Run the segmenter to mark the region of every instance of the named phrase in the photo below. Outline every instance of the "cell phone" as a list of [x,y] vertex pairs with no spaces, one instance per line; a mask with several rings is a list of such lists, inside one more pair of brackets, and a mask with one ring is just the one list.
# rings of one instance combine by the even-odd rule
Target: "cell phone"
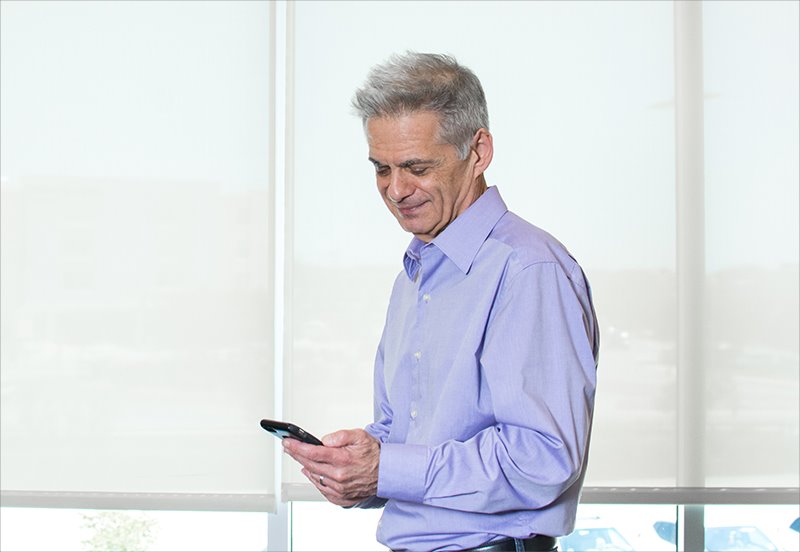
[[265,419],[260,422],[263,429],[282,439],[287,438],[291,438],[299,440],[302,442],[314,445],[322,446],[323,444],[319,439],[297,426],[289,423]]

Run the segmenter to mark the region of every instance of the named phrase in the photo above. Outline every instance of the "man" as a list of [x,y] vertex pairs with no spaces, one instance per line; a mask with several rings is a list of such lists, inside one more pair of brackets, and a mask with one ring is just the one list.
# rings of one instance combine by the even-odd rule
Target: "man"
[[410,53],[373,68],[353,102],[364,124],[379,192],[401,227],[414,235],[394,285],[375,365],[375,422],[363,430],[341,430],[323,438],[324,448],[285,439],[285,451],[303,465],[303,472],[329,501],[340,506],[385,507],[377,534],[378,540],[393,550],[555,550],[555,537],[572,532],[585,467],[594,400],[598,335],[589,287],[578,264],[557,240],[508,211],[496,187],[487,187],[484,174],[494,155],[483,88],[473,73],[448,56]]

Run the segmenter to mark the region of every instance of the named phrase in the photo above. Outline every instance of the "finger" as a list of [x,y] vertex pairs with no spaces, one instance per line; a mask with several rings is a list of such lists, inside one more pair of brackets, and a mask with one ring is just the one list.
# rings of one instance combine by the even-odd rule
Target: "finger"
[[300,455],[292,453],[287,451],[287,454],[296,461],[306,470],[314,474],[321,474],[331,478],[332,474],[332,465],[316,462]]
[[302,472],[318,489],[323,490],[339,492],[341,488],[341,485],[322,474],[308,469],[303,469]]
[[352,430],[340,430],[333,433],[323,436],[321,440],[325,446],[332,447],[342,447],[352,443],[354,439],[353,432]]
[[315,449],[323,449],[324,447],[317,446],[306,443],[293,438],[284,438],[282,442],[284,450],[297,454],[305,455],[306,456]]
[[326,447],[341,447],[362,444],[375,438],[362,429],[353,429],[351,430],[340,430],[325,436],[321,439]]
[[341,452],[335,448],[331,448],[324,446],[317,446],[299,442],[290,443],[288,448],[294,456],[301,456],[314,461],[322,463],[333,463],[341,459]]
[[327,464],[340,463],[346,460],[346,455],[343,455],[341,450],[319,446],[308,445],[301,443],[287,443],[284,448],[284,451],[295,460],[305,466],[321,464]]
[[333,504],[340,506],[347,507],[353,506],[359,503],[361,501],[355,500],[349,500],[349,499],[330,496],[325,496],[326,499]]
[[308,460],[292,451],[290,448],[284,448],[284,453],[288,455],[291,458],[302,465],[305,465],[308,461]]
[[311,460],[304,459],[301,465],[313,475],[319,476],[321,475],[325,477],[325,482],[334,481],[341,482],[342,470],[334,465],[315,462]]
[[323,496],[331,503],[341,506],[351,506],[357,504],[361,500],[354,500],[347,497],[339,491],[327,486],[327,479],[325,482],[325,486],[321,488],[317,487]]
[[330,501],[340,501],[344,499],[341,485],[336,482],[329,479],[323,475],[322,476],[305,469],[301,471],[317,489]]

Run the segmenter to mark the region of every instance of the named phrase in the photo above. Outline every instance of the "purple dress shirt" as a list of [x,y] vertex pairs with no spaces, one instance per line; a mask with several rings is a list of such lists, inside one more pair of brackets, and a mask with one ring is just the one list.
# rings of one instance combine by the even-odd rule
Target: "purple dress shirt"
[[596,384],[598,333],[589,286],[579,265],[556,239],[508,211],[496,188],[491,187],[428,245],[414,237],[404,257],[404,268],[395,281],[375,365],[375,422],[365,429],[382,442],[377,496],[361,506],[385,506],[376,537],[393,550],[459,550],[504,537],[524,538],[536,534],[559,536],[572,532],[586,463]]

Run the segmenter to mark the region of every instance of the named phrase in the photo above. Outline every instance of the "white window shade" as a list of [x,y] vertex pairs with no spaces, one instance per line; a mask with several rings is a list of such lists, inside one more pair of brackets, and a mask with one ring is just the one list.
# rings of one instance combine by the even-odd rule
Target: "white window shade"
[[707,2],[703,4],[705,87],[706,314],[705,383],[705,472],[707,484],[715,486],[797,486],[800,477],[799,352],[798,276],[800,187],[800,89],[800,5],[796,2]]
[[[511,209],[556,236],[577,256],[591,281],[602,334],[597,401],[587,486],[672,487],[678,485],[679,453],[702,450],[703,478],[708,486],[797,486],[798,303],[797,298],[797,58],[797,14],[797,5],[779,2],[759,14],[760,26],[782,30],[771,35],[768,49],[782,51],[768,78],[791,81],[780,95],[744,98],[731,108],[776,130],[768,157],[756,149],[736,150],[737,162],[756,171],[770,159],[780,159],[770,184],[740,179],[736,198],[714,191],[717,181],[709,174],[706,202],[709,258],[736,248],[727,268],[757,265],[768,269],[748,283],[771,297],[745,304],[734,319],[714,301],[739,299],[732,287],[715,296],[719,277],[739,282],[736,270],[721,275],[709,260],[707,303],[692,306],[712,323],[723,317],[724,338],[711,332],[703,340],[710,349],[729,342],[724,363],[712,357],[702,381],[709,383],[701,407],[711,440],[682,450],[678,414],[676,220],[674,16],[672,3],[470,3],[357,2],[302,2],[295,5],[294,181],[289,183],[292,257],[287,305],[289,315],[285,394],[285,416],[318,435],[344,427],[360,427],[372,419],[372,364],[391,287],[410,236],[403,233],[379,199],[360,124],[348,104],[370,66],[404,50],[452,53],[481,77],[487,96],[496,154],[486,180],[500,189]],[[731,200],[743,211],[754,198],[765,205],[766,228],[755,230],[776,257],[756,247],[743,251],[715,238],[723,231],[717,212],[732,221]],[[283,479],[290,498],[314,497],[293,461],[285,462]],[[730,66],[744,80],[749,71],[764,71],[760,61],[768,53],[764,44]],[[719,50],[729,56],[744,29],[710,21],[723,35]],[[710,142],[726,132],[706,120],[706,149],[714,156]],[[768,319],[779,331],[765,334],[760,321]],[[733,5],[713,2],[708,8],[723,13]],[[736,376],[715,385],[714,372]],[[734,430],[742,424],[748,437],[745,445]],[[719,58],[709,57],[705,69],[713,73]],[[775,365],[767,376],[759,355]],[[773,279],[781,280],[781,291],[770,290]],[[749,391],[758,393],[758,403],[746,399]],[[707,117],[718,117],[707,103]]]
[[215,496],[242,496],[243,500],[219,501],[217,507],[268,509],[273,503],[272,440],[260,428],[257,421],[272,411],[273,308],[270,165],[270,5],[252,2],[2,2],[2,294],[2,487],[6,497],[18,492],[113,494],[103,507],[124,506],[124,494],[174,493],[172,507],[193,508],[192,497],[200,496],[213,509]]

